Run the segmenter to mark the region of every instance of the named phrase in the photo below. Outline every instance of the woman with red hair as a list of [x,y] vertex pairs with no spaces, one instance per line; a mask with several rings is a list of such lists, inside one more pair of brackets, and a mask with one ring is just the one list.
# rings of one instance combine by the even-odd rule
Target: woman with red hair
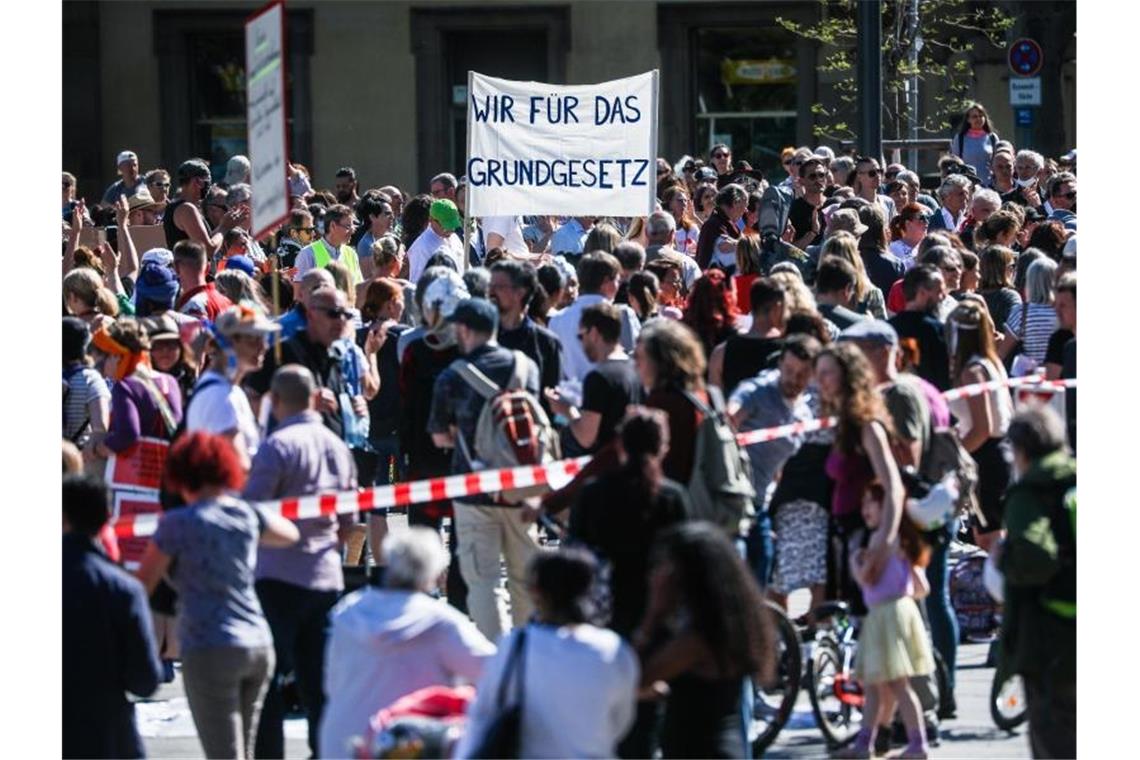
[[251,758],[258,717],[274,664],[272,636],[253,587],[258,543],[273,547],[288,547],[300,539],[297,527],[285,518],[232,496],[245,484],[245,470],[232,442],[221,436],[194,430],[176,441],[168,454],[164,476],[166,488],[182,497],[187,506],[165,513],[144,555],[138,575],[150,594],[166,574],[180,595],[180,633],[185,691],[203,750],[207,757]]
[[683,314],[682,322],[690,327],[700,340],[706,357],[710,355],[714,347],[737,333],[736,325],[737,311],[735,294],[732,283],[722,270],[713,268],[709,270],[695,282]]

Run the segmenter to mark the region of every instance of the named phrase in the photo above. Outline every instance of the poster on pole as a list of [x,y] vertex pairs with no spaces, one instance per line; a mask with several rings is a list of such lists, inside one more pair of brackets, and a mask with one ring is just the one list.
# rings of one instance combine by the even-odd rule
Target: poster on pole
[[534,214],[644,216],[653,211],[656,191],[655,166],[658,118],[658,71],[591,85],[557,85],[499,79],[472,72],[468,92],[467,212],[474,216]]
[[284,38],[284,2],[278,0],[269,4],[248,19],[245,26],[248,149],[251,166],[252,213],[251,232],[256,239],[287,218],[290,206],[287,179],[287,163]]

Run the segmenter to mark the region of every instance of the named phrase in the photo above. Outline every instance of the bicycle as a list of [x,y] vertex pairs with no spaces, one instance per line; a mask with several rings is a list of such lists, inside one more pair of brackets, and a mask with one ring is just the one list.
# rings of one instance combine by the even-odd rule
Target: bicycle
[[[855,654],[857,647],[858,621],[850,615],[848,605],[843,602],[826,602],[811,613],[816,620],[828,620],[830,624],[817,630],[807,671],[809,697],[817,724],[830,749],[842,747],[854,740],[863,719],[862,709],[864,701],[863,685],[854,677]],[[941,694],[949,692],[948,672],[940,653],[932,648],[935,665],[935,677],[932,685],[927,678],[916,678],[911,681],[924,713],[938,711]]]
[[783,609],[769,600],[765,600],[765,605],[773,617],[777,636],[775,641],[777,653],[776,670],[773,683],[768,685],[760,684],[753,680],[751,720],[748,730],[748,740],[751,745],[753,757],[759,757],[773,742],[790,718],[801,686],[803,673],[803,659],[800,630],[796,628]]
[[1006,671],[999,656],[991,686],[989,705],[991,718],[998,728],[1011,733],[1027,720],[1028,709],[1023,682],[1020,675]]

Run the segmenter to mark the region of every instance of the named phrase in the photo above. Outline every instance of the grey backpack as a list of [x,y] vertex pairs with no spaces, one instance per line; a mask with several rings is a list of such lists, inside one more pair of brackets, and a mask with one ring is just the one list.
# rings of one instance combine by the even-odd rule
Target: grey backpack
[[691,392],[686,391],[685,396],[704,416],[696,431],[696,445],[692,472],[688,487],[694,517],[718,524],[732,536],[740,535],[747,531],[748,524],[754,515],[753,501],[756,495],[752,480],[751,464],[746,454],[736,441],[736,435],[729,423],[719,389],[709,386],[708,391],[711,407],[704,404]]
[[[481,470],[545,464],[559,459],[558,436],[537,399],[525,389],[525,375],[528,359],[522,352],[514,351],[515,363],[507,385],[501,388],[469,361],[458,358],[452,365],[464,381],[483,398],[485,402],[477,422],[474,443],[474,453],[468,450],[462,435],[458,437],[458,444],[475,473]],[[503,501],[515,504],[526,498],[550,490],[544,485],[502,491]]]

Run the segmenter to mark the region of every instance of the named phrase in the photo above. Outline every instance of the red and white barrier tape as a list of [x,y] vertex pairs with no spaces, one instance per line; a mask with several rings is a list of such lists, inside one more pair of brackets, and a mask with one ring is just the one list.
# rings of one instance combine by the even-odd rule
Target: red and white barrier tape
[[[477,472],[343,492],[335,492],[261,503],[263,507],[278,511],[284,517],[295,520],[329,515],[372,511],[446,499],[453,499],[539,485],[549,485],[555,490],[570,481],[591,458],[582,457],[547,464]],[[948,401],[981,394],[1002,387],[1038,387],[1046,390],[1076,387],[1076,379],[1048,381],[1038,377],[1025,377],[979,383],[954,389],[943,394]],[[828,428],[838,424],[838,417],[827,417],[745,432],[737,435],[738,444],[745,446]],[[155,513],[120,517],[114,524],[115,533],[120,538],[152,536],[161,516]]]
[[[313,518],[321,516],[372,511],[392,507],[405,507],[411,504],[485,494],[508,490],[548,484],[553,488],[559,488],[571,480],[588,461],[589,456],[541,465],[483,471],[344,492],[335,492],[260,503],[263,507],[279,512],[282,516],[292,520]],[[143,514],[120,517],[113,525],[118,538],[151,536],[155,532],[160,514]]]

